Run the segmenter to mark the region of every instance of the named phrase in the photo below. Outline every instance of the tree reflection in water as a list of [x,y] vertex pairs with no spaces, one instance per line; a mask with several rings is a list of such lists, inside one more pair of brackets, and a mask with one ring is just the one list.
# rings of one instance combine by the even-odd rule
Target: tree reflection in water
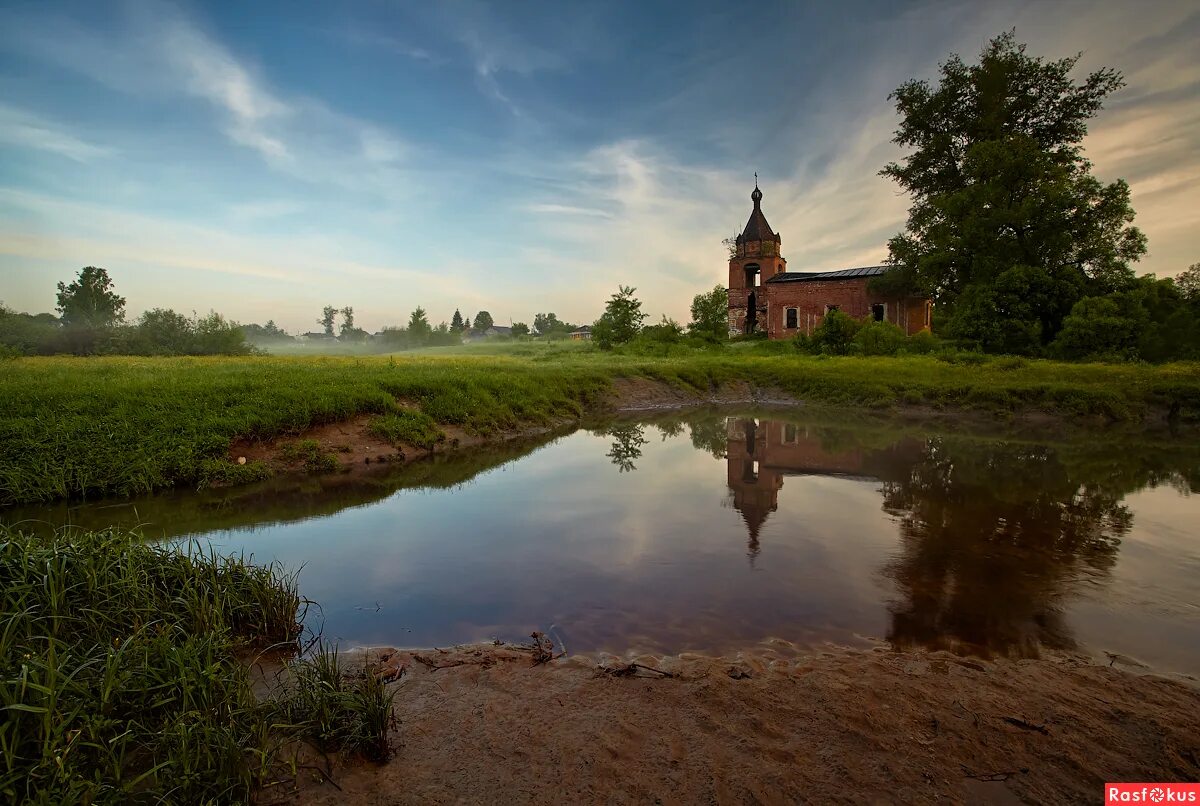
[[1040,647],[1069,648],[1074,643],[1062,617],[1062,604],[1077,583],[1103,581],[1114,564],[1122,536],[1129,531],[1133,516],[1120,502],[1126,491],[1116,492],[1062,463],[1055,451],[1047,447],[929,438],[911,463],[886,462],[879,467],[885,511],[899,518],[902,553],[883,569],[901,594],[890,606],[891,626],[888,637],[894,644],[1024,657],[1036,656]]
[[1193,489],[1197,478],[1197,451],[1165,452],[1159,446],[1138,444],[1125,451],[1109,445],[1051,446],[964,437],[898,437],[892,432],[816,426],[767,419],[729,418],[725,425],[728,485],[731,503],[746,523],[750,560],[760,555],[760,533],[768,517],[775,517],[785,477],[801,475],[847,476],[881,481],[882,506],[900,525],[900,553],[881,569],[898,594],[890,603],[889,640],[898,647],[914,646],[1020,657],[1036,656],[1040,647],[1067,648],[1074,644],[1063,617],[1063,603],[1081,585],[1103,584],[1114,565],[1121,541],[1132,525],[1132,515],[1121,499],[1146,485],[1169,484],[1183,490]]
[[603,433],[613,438],[612,446],[607,456],[620,472],[631,472],[636,470],[635,460],[640,459],[642,455],[642,449],[648,442],[644,435],[644,426],[637,423],[618,423],[608,427]]

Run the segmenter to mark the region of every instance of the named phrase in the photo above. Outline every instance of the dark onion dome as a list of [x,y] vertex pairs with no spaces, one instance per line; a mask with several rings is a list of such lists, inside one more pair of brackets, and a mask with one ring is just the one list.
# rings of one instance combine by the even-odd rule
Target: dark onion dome
[[742,241],[770,241],[781,242],[780,236],[772,230],[763,213],[760,205],[763,195],[756,182],[756,186],[751,195],[754,207],[750,217],[740,237]]

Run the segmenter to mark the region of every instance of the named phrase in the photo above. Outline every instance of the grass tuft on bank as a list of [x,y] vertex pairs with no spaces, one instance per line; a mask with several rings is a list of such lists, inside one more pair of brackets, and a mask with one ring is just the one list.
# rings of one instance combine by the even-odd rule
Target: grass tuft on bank
[[1095,417],[1135,422],[1153,410],[1169,411],[1183,419],[1200,419],[1200,364],[1082,364],[980,356],[832,357],[801,354],[785,342],[764,342],[662,357],[617,355],[583,347],[535,349],[517,345],[507,352],[462,351],[403,357],[323,358],[240,357],[208,358],[25,358],[5,363],[0,388],[0,505],[106,495],[127,496],[175,486],[230,482],[263,475],[261,466],[235,471],[226,460],[231,441],[300,436],[307,428],[364,414],[380,415],[379,426],[399,440],[427,439],[448,424],[480,434],[574,418],[601,405],[615,378],[642,377],[702,393],[737,380],[778,389],[807,401],[835,406],[885,408],[902,405],[1008,413],[1042,409],[1068,418]]
[[295,651],[301,627],[296,618],[301,605],[294,578],[274,566],[258,566],[240,558],[149,544],[126,532],[66,530],[44,538],[0,526],[0,801],[16,803],[167,803],[246,802],[257,787],[287,772],[289,749],[304,741],[326,750],[356,751],[377,759],[386,755],[393,695],[376,680],[318,673],[337,662],[336,653],[320,652],[315,660],[295,660],[292,675],[300,682],[319,677],[321,686],[287,685],[264,700],[254,695],[245,653],[270,647]]

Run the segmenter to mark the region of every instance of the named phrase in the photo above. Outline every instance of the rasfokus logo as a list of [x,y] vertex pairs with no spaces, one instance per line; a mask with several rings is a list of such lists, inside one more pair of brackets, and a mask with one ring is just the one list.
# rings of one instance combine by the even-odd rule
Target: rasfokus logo
[[1105,795],[1105,804],[1173,804],[1200,803],[1200,783],[1106,783],[1104,787]]

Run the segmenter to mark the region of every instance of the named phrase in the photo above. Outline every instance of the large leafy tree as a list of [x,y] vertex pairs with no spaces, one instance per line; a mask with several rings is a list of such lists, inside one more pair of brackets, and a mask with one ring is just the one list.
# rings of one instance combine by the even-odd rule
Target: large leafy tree
[[1095,178],[1081,148],[1089,120],[1099,111],[1105,98],[1124,85],[1121,73],[1105,67],[1076,82],[1071,76],[1079,55],[1051,61],[1032,56],[1010,31],[993,39],[983,50],[977,64],[966,64],[955,54],[942,64],[937,85],[910,79],[891,94],[902,120],[894,138],[897,144],[913,149],[903,160],[887,165],[880,173],[895,180],[913,197],[906,229],[889,241],[890,262],[896,269],[875,282],[878,290],[929,295],[948,313],[950,334],[978,341],[988,349],[1028,351],[1051,341],[1078,299],[1128,288],[1134,277],[1129,265],[1147,250],[1144,235],[1131,224],[1134,216],[1128,186],[1122,179],[1106,185]]
[[418,346],[426,344],[430,339],[432,332],[432,328],[428,320],[426,312],[422,307],[418,306],[411,314],[407,330],[410,343]]
[[323,327],[325,335],[332,337],[334,334],[334,325],[338,311],[334,306],[326,305],[322,311],[322,317],[316,322]]
[[57,285],[57,306],[63,326],[78,327],[95,329],[112,327],[124,320],[125,298],[115,293],[113,282],[105,269],[91,266],[82,269],[76,279],[68,285],[60,281]]
[[569,323],[558,319],[555,313],[552,312],[548,313],[537,313],[534,318],[533,329],[539,335],[545,336],[557,334],[566,334],[571,332],[576,329],[575,325]]
[[1194,302],[1200,302],[1200,262],[1191,265],[1184,271],[1175,277],[1174,281],[1184,299]]
[[473,327],[474,331],[482,332],[493,326],[494,322],[490,313],[486,311],[481,311],[474,316]]
[[717,285],[712,291],[696,295],[691,306],[692,321],[689,325],[689,332],[707,340],[722,341],[728,337],[728,294],[723,286]]
[[606,304],[606,311],[593,325],[593,338],[602,349],[610,349],[613,345],[628,342],[637,334],[647,316],[641,309],[641,303],[634,295],[635,287],[618,286],[618,293],[614,294]]

